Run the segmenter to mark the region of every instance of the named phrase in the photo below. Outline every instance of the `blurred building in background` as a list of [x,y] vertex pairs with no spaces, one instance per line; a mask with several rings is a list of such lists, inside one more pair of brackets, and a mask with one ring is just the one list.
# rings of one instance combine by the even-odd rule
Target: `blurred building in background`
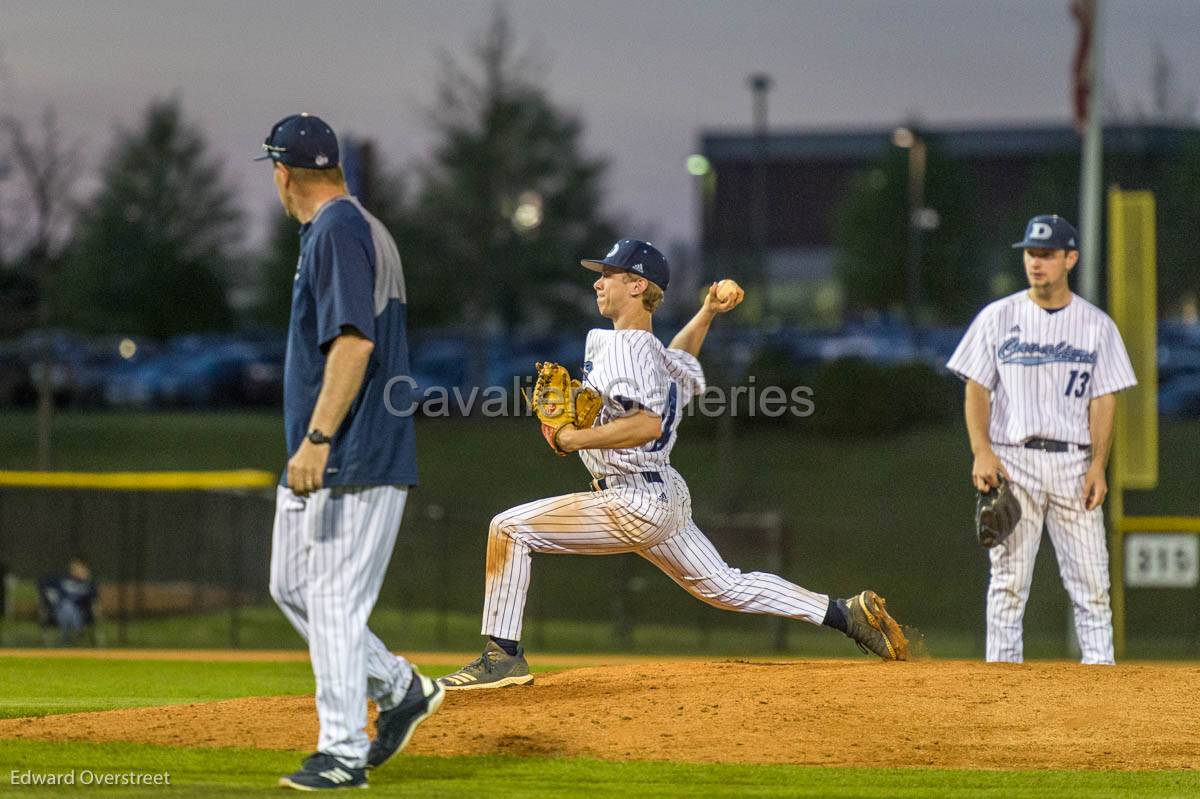
[[[841,322],[846,308],[844,288],[837,269],[839,251],[855,233],[838,224],[856,190],[888,191],[887,182],[897,174],[888,165],[900,164],[900,180],[916,138],[930,146],[930,159],[921,178],[933,185],[937,170],[952,171],[970,205],[972,247],[963,254],[991,276],[1014,265],[1008,246],[1030,214],[1055,211],[1074,218],[1077,207],[1080,136],[1068,125],[945,128],[911,124],[895,128],[782,131],[768,133],[764,147],[759,133],[749,130],[701,132],[699,181],[704,277],[758,272],[751,281],[764,284],[770,294],[770,313],[785,322]],[[1168,195],[1172,165],[1200,154],[1200,127],[1169,125],[1118,125],[1105,129],[1106,181]],[[760,158],[767,160],[765,253],[760,265],[755,253],[754,180]],[[953,208],[937,208],[932,193],[914,221],[925,237],[962,232],[938,230],[954,223]],[[894,218],[903,231],[908,211],[903,190],[895,192]],[[1016,282],[984,281],[989,296],[1019,288]],[[891,248],[901,252],[909,246],[904,237],[893,240]],[[1193,224],[1163,216],[1164,224]]]

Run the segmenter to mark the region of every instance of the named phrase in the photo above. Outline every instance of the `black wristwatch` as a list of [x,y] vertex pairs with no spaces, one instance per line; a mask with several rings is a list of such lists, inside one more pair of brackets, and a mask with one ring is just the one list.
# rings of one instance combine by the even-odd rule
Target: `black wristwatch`
[[326,445],[331,444],[331,438],[319,430],[314,428],[307,433],[306,437],[308,441],[316,445]]

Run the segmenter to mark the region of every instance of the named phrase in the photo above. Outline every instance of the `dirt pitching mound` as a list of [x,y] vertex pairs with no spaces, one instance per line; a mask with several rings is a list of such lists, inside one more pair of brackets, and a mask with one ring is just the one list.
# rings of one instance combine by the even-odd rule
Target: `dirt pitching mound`
[[[1147,770],[1200,768],[1200,739],[1195,735],[1194,698],[1200,691],[1200,667],[1180,665],[1124,665],[1108,668],[1059,663],[992,665],[970,662],[710,662],[684,661],[583,668],[540,676],[534,686],[449,693],[441,711],[422,726],[408,751],[433,755],[497,754],[711,762],[970,768]],[[259,697],[218,702],[0,721],[0,738],[137,742],[184,746],[235,746],[311,750],[318,732],[311,698]]]

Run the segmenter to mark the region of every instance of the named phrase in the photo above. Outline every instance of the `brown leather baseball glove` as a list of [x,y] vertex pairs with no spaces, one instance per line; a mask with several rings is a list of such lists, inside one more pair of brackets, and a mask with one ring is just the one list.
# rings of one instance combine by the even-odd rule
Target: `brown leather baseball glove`
[[556,363],[536,363],[537,377],[532,394],[526,393],[525,398],[540,421],[543,436],[554,451],[561,456],[568,454],[557,445],[557,435],[565,426],[570,425],[580,429],[591,427],[599,414],[603,403],[601,395],[592,388],[583,386],[577,378],[573,380],[565,367]]

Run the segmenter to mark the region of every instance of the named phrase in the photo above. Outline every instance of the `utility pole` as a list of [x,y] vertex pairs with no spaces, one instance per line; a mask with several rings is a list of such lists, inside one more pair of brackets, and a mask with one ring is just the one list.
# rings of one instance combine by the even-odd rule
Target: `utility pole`
[[753,98],[753,127],[755,139],[755,156],[753,171],[751,221],[751,240],[763,317],[768,317],[770,309],[768,278],[768,249],[769,243],[767,182],[768,174],[768,128],[767,97],[774,81],[767,73],[754,73],[747,79]]
[[1103,158],[1102,84],[1103,0],[1083,0],[1075,8],[1087,38],[1082,74],[1076,77],[1086,84],[1086,103],[1083,133],[1080,188],[1080,267],[1079,294],[1090,302],[1100,305],[1100,272],[1102,267],[1101,250]]

